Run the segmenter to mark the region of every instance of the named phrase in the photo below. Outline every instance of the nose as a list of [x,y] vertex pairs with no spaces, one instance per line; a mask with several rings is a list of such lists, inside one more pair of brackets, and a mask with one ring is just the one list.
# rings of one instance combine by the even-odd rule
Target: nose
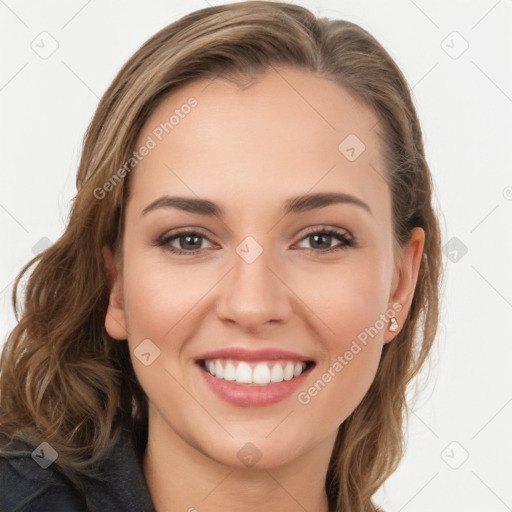
[[217,314],[223,322],[235,324],[242,330],[246,332],[258,332],[270,326],[286,323],[293,313],[293,294],[278,270],[267,255],[266,251],[265,250],[252,262],[246,261],[235,252],[233,263],[233,267],[223,280],[221,295],[217,303]]

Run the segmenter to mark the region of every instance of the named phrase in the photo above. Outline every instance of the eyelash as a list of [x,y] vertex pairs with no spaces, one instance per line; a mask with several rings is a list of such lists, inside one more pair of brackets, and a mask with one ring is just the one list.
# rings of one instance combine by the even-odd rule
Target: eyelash
[[[304,248],[306,251],[315,254],[323,254],[345,250],[350,247],[354,247],[357,245],[355,239],[348,237],[344,232],[331,228],[325,227],[319,228],[312,228],[299,240],[301,241],[312,235],[318,234],[322,234],[335,237],[341,241],[343,245],[326,249],[318,249],[320,250]],[[188,229],[173,233],[169,235],[163,235],[156,241],[156,245],[165,249],[174,254],[196,255],[205,249],[197,249],[190,251],[181,250],[171,246],[170,242],[181,237],[189,235],[195,235],[209,240],[207,236],[198,229],[194,230]]]

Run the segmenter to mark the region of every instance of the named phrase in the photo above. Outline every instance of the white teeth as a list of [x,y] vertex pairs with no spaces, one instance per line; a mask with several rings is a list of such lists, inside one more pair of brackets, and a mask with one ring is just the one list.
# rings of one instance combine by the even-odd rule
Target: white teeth
[[255,368],[253,374],[253,382],[257,384],[266,384],[270,383],[270,371],[266,363],[259,363]]
[[286,380],[287,381],[292,379],[294,375],[294,364],[290,362],[288,362],[284,370],[284,380]]
[[231,363],[227,363],[224,370],[224,377],[223,375],[224,380],[233,381],[236,379],[236,373],[235,366]]
[[271,381],[274,382],[282,382],[284,378],[284,374],[283,369],[281,364],[275,364],[272,369],[271,374]]
[[222,379],[223,377],[223,368],[222,364],[220,360],[216,360],[215,365],[215,376]]
[[253,373],[251,368],[248,364],[244,362],[240,362],[237,367],[236,370],[236,381],[239,383],[252,383]]
[[232,381],[241,384],[247,384],[268,385],[272,383],[277,383],[290,380],[301,375],[306,367],[306,363],[302,362],[283,361],[250,363],[242,361],[218,359],[205,361],[205,368],[211,375],[223,380]]

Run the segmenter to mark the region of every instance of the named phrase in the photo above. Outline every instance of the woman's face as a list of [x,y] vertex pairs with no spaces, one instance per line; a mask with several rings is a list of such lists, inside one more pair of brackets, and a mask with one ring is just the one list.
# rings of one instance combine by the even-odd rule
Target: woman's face
[[[423,230],[415,230],[400,262],[393,250],[390,190],[383,178],[385,174],[381,142],[377,134],[377,116],[336,83],[305,71],[279,68],[259,76],[244,89],[225,79],[188,83],[166,97],[145,124],[137,143],[140,160],[131,177],[122,250],[123,266],[112,265],[113,286],[105,328],[115,339],[128,339],[134,370],[150,401],[150,435],[175,442],[228,466],[269,468],[287,464],[308,453],[329,455],[339,426],[359,404],[375,376],[383,345],[398,334],[388,330],[391,315],[403,326],[414,291],[423,244]],[[108,264],[113,265],[108,249],[104,252]]]

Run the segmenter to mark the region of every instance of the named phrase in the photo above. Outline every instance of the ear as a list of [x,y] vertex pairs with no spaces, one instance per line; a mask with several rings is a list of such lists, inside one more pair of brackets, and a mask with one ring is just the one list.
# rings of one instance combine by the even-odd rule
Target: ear
[[108,334],[113,338],[119,340],[123,340],[127,339],[127,332],[123,298],[122,291],[122,276],[118,259],[114,257],[109,247],[105,245],[102,250],[103,257],[108,274],[110,291],[110,296],[109,303],[105,319],[105,327]]
[[402,249],[401,259],[395,271],[390,299],[390,308],[396,311],[395,315],[398,325],[398,329],[393,332],[386,328],[384,339],[384,343],[388,343],[399,333],[405,322],[411,306],[417,281],[422,258],[425,239],[425,231],[421,228],[417,227],[412,230],[410,239]]

